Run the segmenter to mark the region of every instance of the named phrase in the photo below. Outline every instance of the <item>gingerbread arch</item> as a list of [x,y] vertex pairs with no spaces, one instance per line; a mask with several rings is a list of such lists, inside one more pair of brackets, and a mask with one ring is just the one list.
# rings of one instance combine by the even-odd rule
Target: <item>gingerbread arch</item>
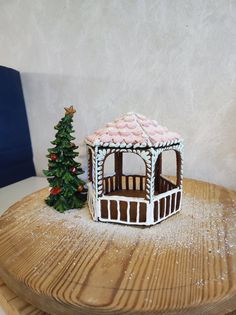
[[[147,171],[147,167],[146,162],[140,155],[135,152],[130,152],[124,151],[120,152],[118,151],[116,152],[108,153],[105,157],[103,164],[103,172],[102,176],[103,180],[103,190],[101,194],[108,195],[122,195],[133,196],[137,195],[137,191],[145,191],[145,180],[146,176],[139,174],[131,174],[125,175],[123,171],[123,158],[124,154],[129,153],[138,156],[140,160],[139,162],[144,164],[145,174]],[[114,170],[113,174],[106,176],[104,173],[105,164],[107,159],[110,155],[114,155]]]
[[[152,225],[158,223],[176,213],[180,210],[181,206],[182,186],[182,170],[183,160],[182,156],[183,146],[183,142],[178,134],[167,130],[167,128],[160,126],[156,121],[150,120],[143,116],[138,114],[128,113],[115,121],[114,123],[109,123],[105,129],[99,130],[94,134],[86,138],[88,150],[88,168],[89,172],[88,195],[88,203],[93,220],[107,222],[120,223],[134,225]],[[123,174],[123,153],[133,153],[139,155],[144,162],[146,167],[146,175],[134,174]],[[174,150],[176,153],[176,184],[162,174],[162,151]],[[106,159],[110,154],[114,154],[114,174],[107,176],[104,175],[104,163]]]

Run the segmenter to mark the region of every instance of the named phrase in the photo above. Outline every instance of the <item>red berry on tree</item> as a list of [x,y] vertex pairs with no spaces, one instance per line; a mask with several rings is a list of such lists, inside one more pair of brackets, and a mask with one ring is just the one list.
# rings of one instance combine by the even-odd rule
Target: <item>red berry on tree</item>
[[77,192],[82,192],[84,188],[84,186],[83,185],[79,185],[77,189],[79,191]]
[[61,193],[61,188],[59,187],[55,187],[51,189],[50,192],[51,195],[57,195]]
[[71,173],[76,174],[77,172],[77,168],[75,167],[71,167],[70,170]]
[[55,153],[51,153],[53,154],[50,154],[50,159],[54,161],[57,160],[57,155]]

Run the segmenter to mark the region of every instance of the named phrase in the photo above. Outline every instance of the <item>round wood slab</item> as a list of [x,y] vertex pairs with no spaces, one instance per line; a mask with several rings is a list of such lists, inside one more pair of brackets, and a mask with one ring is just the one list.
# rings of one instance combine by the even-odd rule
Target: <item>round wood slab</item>
[[56,315],[77,314],[177,314],[225,314],[234,311],[236,307],[236,192],[211,184],[185,179],[182,211],[160,224],[145,228],[117,225],[92,221],[87,207],[80,210],[71,210],[62,215],[44,204],[44,199],[48,193],[48,189],[44,189],[25,198],[7,210],[0,220],[0,275],[9,288],[14,290],[16,294],[45,312]]

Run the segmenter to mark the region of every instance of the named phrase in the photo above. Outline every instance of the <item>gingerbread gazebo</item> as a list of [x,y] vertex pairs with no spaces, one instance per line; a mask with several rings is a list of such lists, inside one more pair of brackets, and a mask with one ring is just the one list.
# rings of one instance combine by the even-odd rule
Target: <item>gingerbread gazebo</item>
[[[88,151],[88,175],[89,179],[88,188],[88,202],[90,211],[93,218],[96,221],[119,223],[134,225],[152,225],[160,222],[178,212],[181,208],[182,186],[182,166],[183,160],[182,156],[183,146],[183,142],[181,138],[177,133],[168,131],[167,127],[163,127],[153,120],[148,119],[142,115],[133,113],[129,113],[107,124],[105,128],[97,131],[92,135],[88,136],[86,140]],[[128,175],[123,173],[123,155],[127,153],[132,153],[138,155],[145,164],[145,174],[132,174]],[[169,150],[174,150],[176,157],[176,180],[175,182],[166,177],[162,173],[162,153]],[[106,160],[109,155],[114,155],[114,173],[108,176],[104,175],[104,165]]]

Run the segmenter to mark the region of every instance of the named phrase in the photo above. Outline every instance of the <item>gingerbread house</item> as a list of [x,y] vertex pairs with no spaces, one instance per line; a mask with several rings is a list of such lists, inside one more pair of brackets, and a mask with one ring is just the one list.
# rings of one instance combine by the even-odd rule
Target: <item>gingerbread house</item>
[[[144,225],[149,226],[160,222],[178,212],[181,207],[182,188],[183,142],[181,138],[177,133],[168,131],[168,129],[158,124],[155,120],[151,120],[142,115],[133,113],[129,113],[107,124],[105,128],[97,131],[86,138],[86,142],[88,150],[88,203],[91,214],[94,220],[98,221],[127,224],[132,225]],[[131,153],[139,156],[142,163],[144,162],[145,166],[145,174],[124,174],[123,169],[123,158],[126,153]],[[176,181],[171,180],[162,174],[162,152],[173,150],[176,156]],[[114,155],[114,172],[108,176],[104,174],[104,166],[109,155]]]

